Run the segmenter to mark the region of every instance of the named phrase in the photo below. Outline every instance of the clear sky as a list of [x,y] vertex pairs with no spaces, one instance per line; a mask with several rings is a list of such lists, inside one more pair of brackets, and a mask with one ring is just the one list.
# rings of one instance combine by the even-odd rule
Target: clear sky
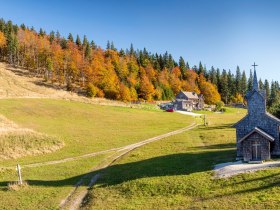
[[280,1],[276,0],[159,0],[73,0],[0,0],[0,16],[17,24],[24,23],[28,26],[34,26],[37,31],[41,27],[48,32],[58,30],[64,36],[68,36],[70,31],[75,37],[78,33],[81,37],[85,34],[90,40],[94,40],[96,44],[104,48],[108,39],[113,42],[117,48],[128,48],[132,42],[135,49],[141,49],[145,47],[153,53],[163,53],[167,51],[173,55],[176,60],[181,56],[193,66],[201,61],[209,69],[212,65],[221,69],[231,69],[234,73],[237,65],[248,74],[253,62],[259,65],[257,69],[259,78],[273,80],[280,80]]

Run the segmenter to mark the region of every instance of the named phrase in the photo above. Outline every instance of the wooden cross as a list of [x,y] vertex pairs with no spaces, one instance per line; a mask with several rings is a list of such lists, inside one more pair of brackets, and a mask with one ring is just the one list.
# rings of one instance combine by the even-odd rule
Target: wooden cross
[[256,65],[255,63],[254,61],[254,63],[252,66],[254,67],[254,71],[255,71],[255,67],[259,65]]
[[257,151],[258,146],[262,145],[258,143],[254,143],[251,145],[255,148],[256,156],[257,158],[258,156],[258,149]]

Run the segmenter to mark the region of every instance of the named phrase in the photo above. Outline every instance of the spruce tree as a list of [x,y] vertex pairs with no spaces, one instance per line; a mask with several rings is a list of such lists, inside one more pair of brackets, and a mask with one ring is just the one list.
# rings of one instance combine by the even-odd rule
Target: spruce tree
[[252,90],[253,86],[253,74],[251,68],[250,70],[250,75],[248,81],[248,88],[247,88],[250,92]]
[[135,54],[134,48],[132,43],[131,42],[129,53],[130,56],[134,56]]
[[51,44],[54,40],[55,38],[55,32],[53,31],[51,31],[49,35],[49,40]]
[[184,61],[183,57],[180,56],[179,61],[179,66],[181,73],[181,75],[185,75],[186,67],[185,61]]
[[210,71],[209,74],[209,79],[211,82],[212,83],[217,87],[218,87],[218,84],[217,73],[216,69],[212,66]]
[[66,49],[67,47],[67,40],[63,37],[64,38],[60,39],[60,45],[62,49]]
[[188,61],[186,64],[186,70],[190,70],[190,67]]
[[110,41],[108,39],[106,46],[106,50],[109,50],[111,47]]
[[216,73],[217,77],[217,84],[218,92],[221,93],[221,75],[220,70],[218,67],[216,72],[218,73]]
[[76,40],[75,42],[78,47],[80,47],[82,45],[81,40],[79,36],[80,35],[77,35]]
[[125,55],[125,51],[121,48],[119,52],[120,57],[124,57]]
[[268,102],[268,106],[270,107],[278,103],[279,103],[279,88],[277,88],[277,83],[273,81],[271,83],[271,92]]
[[228,85],[228,94],[227,92],[228,97],[227,99],[229,103],[234,96],[235,96],[236,92],[236,88],[234,75],[232,74],[230,70],[229,70],[227,75]]
[[260,90],[264,90],[264,85],[261,79],[259,79],[258,86],[259,84],[259,88]]
[[114,45],[113,41],[111,41],[110,48],[110,49],[115,51],[116,49]]
[[203,66],[201,62],[201,60],[199,63],[198,72],[196,73],[201,74],[201,73],[204,74],[205,73],[204,70]]
[[74,39],[72,33],[69,33],[68,37],[68,41],[73,42],[74,42]]
[[242,93],[242,89],[241,82],[242,84],[241,78],[242,80],[241,72],[239,66],[237,66],[236,71],[235,78],[236,92],[236,93],[240,94]]
[[221,94],[222,100],[223,100],[225,104],[227,104],[229,100],[229,96],[228,81],[228,74],[226,70],[224,69],[223,69],[220,81],[221,87]]
[[85,47],[85,58],[88,59],[90,58],[91,54],[91,48],[89,43],[87,43]]
[[56,33],[56,39],[58,43],[60,39],[60,34],[58,30]]
[[87,39],[86,35],[84,35],[83,40],[83,47],[84,49],[88,46],[86,45],[89,45],[88,39]]
[[270,85],[267,79],[265,79],[264,85],[264,89],[266,93],[266,96],[267,102],[270,97]]
[[243,97],[245,96],[247,89],[247,79],[245,71],[243,69],[241,80],[241,93]]
[[96,49],[97,47],[94,41],[92,40],[90,44],[90,45],[92,49]]
[[39,31],[39,36],[43,37],[46,33],[41,27]]
[[26,30],[26,28],[25,24],[21,24],[20,26],[22,30]]

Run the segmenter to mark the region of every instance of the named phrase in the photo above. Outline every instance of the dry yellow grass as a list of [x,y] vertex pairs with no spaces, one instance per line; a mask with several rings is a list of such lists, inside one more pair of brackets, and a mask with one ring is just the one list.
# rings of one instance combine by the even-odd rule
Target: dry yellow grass
[[0,159],[15,159],[24,156],[35,155],[49,153],[55,151],[59,149],[65,145],[61,141],[54,137],[39,133],[27,128],[22,128],[13,122],[4,117],[5,116],[0,115]]
[[40,78],[33,76],[29,76],[29,71],[19,68],[15,68],[7,64],[0,62],[0,99],[13,98],[46,98],[61,99],[77,101],[87,103],[103,105],[120,106],[127,107],[142,108],[142,106],[138,104],[132,104],[119,101],[105,99],[103,98],[92,98],[92,99],[82,96],[80,96],[75,93],[66,91],[62,89],[57,89],[52,87],[53,85],[47,82]]

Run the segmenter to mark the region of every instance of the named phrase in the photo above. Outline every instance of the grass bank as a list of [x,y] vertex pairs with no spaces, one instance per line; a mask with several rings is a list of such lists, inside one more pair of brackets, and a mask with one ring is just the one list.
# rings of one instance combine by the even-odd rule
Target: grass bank
[[110,167],[102,171],[103,177],[99,180],[97,185],[90,191],[86,201],[85,209],[201,209],[205,208],[214,209],[279,209],[279,203],[280,199],[278,195],[280,188],[279,180],[280,176],[280,168],[275,168],[248,174],[244,174],[225,179],[214,179],[212,169],[215,164],[224,162],[233,161],[235,158],[235,130],[230,126],[245,115],[245,110],[233,109],[229,109],[229,111],[223,114],[208,114],[209,127],[202,127],[174,136],[168,138],[158,143],[152,143],[136,150],[125,156]]
[[66,197],[78,180],[104,161],[111,153],[81,159],[63,163],[32,168],[22,168],[23,179],[27,181],[28,185],[17,190],[9,190],[8,184],[17,180],[17,175],[15,169],[16,163],[25,164],[54,160],[80,155],[126,145],[187,126],[195,120],[192,117],[173,113],[162,112],[157,110],[135,109],[121,107],[103,106],[80,103],[60,100],[42,99],[10,99],[8,100],[0,100],[0,114],[5,115],[9,119],[15,122],[20,126],[26,128],[61,139],[65,144],[63,148],[50,154],[43,154],[32,157],[22,157],[15,160],[5,160],[0,161],[0,167],[8,166],[12,168],[0,170],[0,209],[57,209],[62,199]]

